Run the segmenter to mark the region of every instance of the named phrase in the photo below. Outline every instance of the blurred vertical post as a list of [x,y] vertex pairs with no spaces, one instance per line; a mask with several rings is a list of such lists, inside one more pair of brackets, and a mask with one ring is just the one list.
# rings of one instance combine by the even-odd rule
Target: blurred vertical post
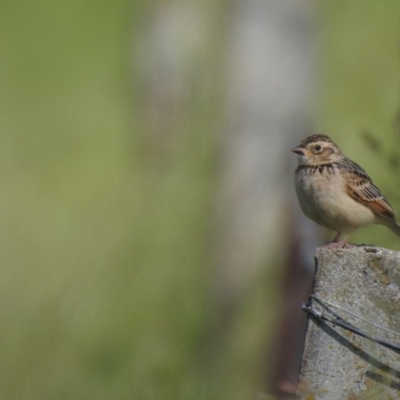
[[[217,205],[217,238],[216,243],[217,277],[215,283],[215,291],[221,311],[221,322],[228,325],[239,298],[251,289],[259,278],[265,275],[266,270],[274,269],[277,262],[284,265],[284,299],[281,312],[285,316],[283,321],[277,318],[277,324],[283,324],[285,330],[280,336],[287,340],[278,345],[277,365],[273,366],[275,385],[287,375],[291,375],[299,360],[305,320],[300,311],[300,304],[307,296],[310,287],[313,247],[316,241],[316,229],[300,215],[293,188],[293,169],[295,158],[289,151],[307,132],[312,81],[314,26],[312,7],[308,1],[251,0],[244,2],[235,2],[230,23],[229,54],[227,65],[228,86],[228,108],[225,134],[222,146],[222,161],[219,195]],[[286,343],[295,343],[292,347]]]
[[228,84],[228,109],[225,135],[222,150],[223,161],[220,181],[221,187],[218,203],[218,243],[217,247],[219,275],[217,291],[221,301],[229,303],[271,259],[276,260],[278,254],[288,246],[284,237],[287,221],[287,208],[292,202],[292,171],[288,169],[289,160],[294,158],[289,151],[306,132],[306,121],[309,115],[309,105],[311,61],[311,35],[313,31],[311,7],[308,1],[250,0],[235,3],[230,29],[229,42],[230,53],[227,64]]

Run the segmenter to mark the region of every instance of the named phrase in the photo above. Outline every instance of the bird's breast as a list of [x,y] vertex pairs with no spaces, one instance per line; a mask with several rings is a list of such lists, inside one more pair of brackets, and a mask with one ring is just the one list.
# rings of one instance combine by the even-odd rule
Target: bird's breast
[[305,215],[319,224],[334,230],[344,232],[353,230],[361,226],[374,222],[374,214],[369,208],[356,201],[347,193],[346,182],[338,167],[333,164],[327,164],[329,165],[300,167],[296,171],[296,176],[295,180],[297,193],[300,205]]

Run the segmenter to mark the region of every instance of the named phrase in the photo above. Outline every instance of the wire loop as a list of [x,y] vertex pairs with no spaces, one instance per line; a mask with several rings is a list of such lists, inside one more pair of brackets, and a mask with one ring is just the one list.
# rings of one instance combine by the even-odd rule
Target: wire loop
[[327,316],[323,311],[313,308],[311,304],[302,303],[302,309],[316,319],[330,323],[360,336],[368,339],[394,351],[400,353],[400,346],[375,336],[373,336],[356,327],[335,314],[328,306],[338,309],[356,318],[375,326],[380,329],[396,335],[400,336],[400,333],[381,326],[358,315],[342,308],[327,301],[321,299],[314,295],[310,297],[318,302],[328,311],[336,317]]

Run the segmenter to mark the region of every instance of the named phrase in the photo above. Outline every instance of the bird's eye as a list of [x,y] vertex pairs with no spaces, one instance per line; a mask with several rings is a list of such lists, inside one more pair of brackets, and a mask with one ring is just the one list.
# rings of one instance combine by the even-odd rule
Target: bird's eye
[[318,152],[319,151],[322,149],[320,145],[316,145],[314,148],[314,150]]

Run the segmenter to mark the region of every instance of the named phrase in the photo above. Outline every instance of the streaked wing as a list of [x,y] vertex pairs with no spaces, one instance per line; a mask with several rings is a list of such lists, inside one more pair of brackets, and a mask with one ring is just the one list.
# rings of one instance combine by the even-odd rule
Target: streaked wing
[[355,199],[371,209],[372,211],[388,220],[394,221],[395,219],[392,208],[381,192],[373,183],[371,179],[365,171],[357,164],[349,159],[346,158],[342,164],[343,171],[347,177],[347,190],[350,196],[351,196]]

